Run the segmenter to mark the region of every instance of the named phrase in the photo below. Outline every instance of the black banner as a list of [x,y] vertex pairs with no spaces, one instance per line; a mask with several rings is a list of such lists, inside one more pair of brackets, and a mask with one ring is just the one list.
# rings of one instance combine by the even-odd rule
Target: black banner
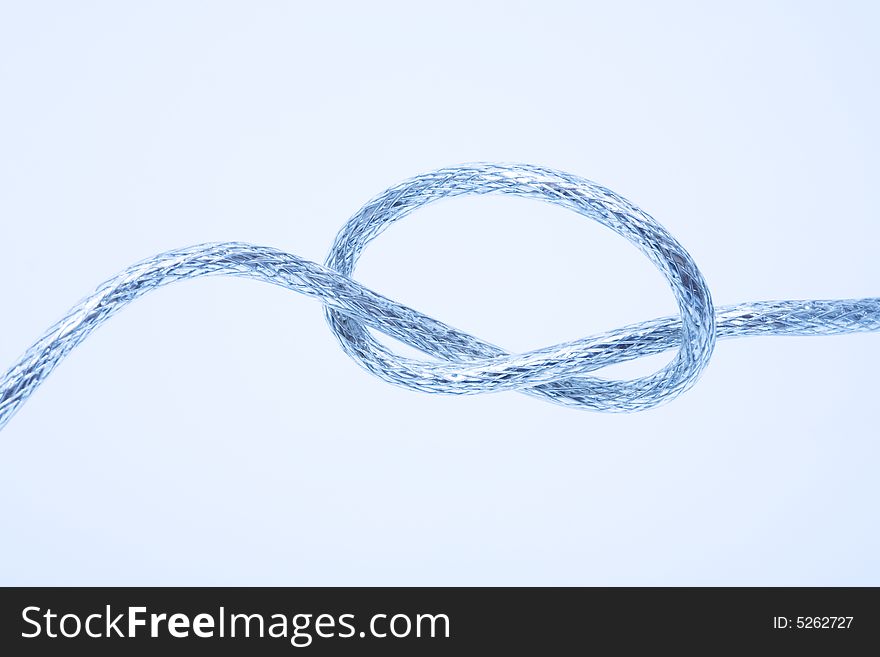
[[74,649],[90,655],[118,655],[144,649],[164,655],[217,654],[446,654],[488,651],[492,654],[564,654],[596,648],[624,652],[653,648],[716,653],[719,648],[755,651],[818,651],[830,654],[852,654],[877,648],[880,637],[880,591],[875,588],[7,588],[0,591],[0,650],[6,655],[61,654]]

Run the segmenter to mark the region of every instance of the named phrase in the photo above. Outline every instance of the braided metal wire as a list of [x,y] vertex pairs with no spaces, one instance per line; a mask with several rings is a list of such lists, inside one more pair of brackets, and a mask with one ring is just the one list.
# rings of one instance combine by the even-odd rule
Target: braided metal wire
[[[325,307],[327,320],[345,352],[370,372],[390,383],[425,392],[459,394],[514,390],[565,405],[601,411],[628,412],[647,409],[672,399],[693,385],[709,361],[717,339],[754,335],[827,335],[880,330],[880,298],[756,302],[713,308],[710,292],[692,257],[659,223],[621,196],[588,180],[566,173],[532,165],[479,163],[443,169],[412,178],[380,194],[355,214],[340,231],[324,266],[277,249],[241,243],[210,243],[167,252],[137,263],[102,284],[54,325],[8,370],[0,383],[0,430],[73,347],[124,306],[149,291],[173,282],[202,276],[231,275],[269,282],[320,300]],[[521,354],[512,354],[376,293],[350,278],[364,247],[394,222],[423,205],[452,196],[496,193],[532,198],[560,205],[608,227],[638,247],[666,277],[677,303],[680,316],[656,319]],[[588,374],[605,366],[677,348],[677,353],[667,365],[652,375],[625,381],[603,379]],[[377,341],[370,328],[422,351],[437,360],[420,360],[399,356]]]

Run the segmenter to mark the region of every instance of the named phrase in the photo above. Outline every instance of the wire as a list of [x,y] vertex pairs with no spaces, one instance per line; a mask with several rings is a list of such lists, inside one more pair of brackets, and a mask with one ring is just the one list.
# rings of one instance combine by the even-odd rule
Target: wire
[[[751,302],[714,309],[709,290],[692,257],[658,222],[621,196],[590,181],[570,174],[532,165],[478,163],[442,169],[411,178],[371,200],[342,227],[323,266],[284,251],[237,242],[204,244],[163,253],[135,264],[99,286],[54,325],[8,370],[0,383],[0,429],[71,350],[117,311],[146,292],[176,281],[206,276],[229,275],[265,281],[320,300],[325,307],[327,320],[345,352],[369,372],[395,385],[431,393],[462,394],[515,390],[564,405],[600,411],[627,412],[645,410],[672,399],[692,386],[709,362],[717,339],[759,335],[826,335],[880,331],[880,298]],[[656,319],[526,353],[513,354],[375,293],[350,278],[363,248],[390,225],[420,207],[443,198],[472,194],[496,194],[533,198],[565,207],[606,226],[638,247],[666,277],[677,303],[680,316]],[[588,375],[599,368],[676,348],[678,352],[666,366],[650,375],[628,380],[610,380]],[[371,329],[418,349],[437,360],[418,360],[397,355],[376,340]]]

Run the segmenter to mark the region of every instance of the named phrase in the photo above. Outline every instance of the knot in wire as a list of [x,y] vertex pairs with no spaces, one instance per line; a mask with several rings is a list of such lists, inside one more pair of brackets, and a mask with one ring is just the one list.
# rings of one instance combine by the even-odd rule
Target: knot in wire
[[[655,264],[667,280],[678,305],[681,320],[665,330],[678,339],[678,354],[664,367],[652,375],[624,381],[585,376],[590,371],[657,351],[658,336],[623,335],[614,332],[520,354],[509,354],[501,348],[401,306],[402,314],[369,325],[439,360],[435,362],[405,358],[392,352],[370,334],[361,316],[327,306],[326,319],[347,354],[373,374],[389,382],[416,390],[460,395],[503,390],[518,390],[563,404],[604,411],[631,411],[649,408],[686,390],[694,383],[708,363],[715,344],[715,317],[710,292],[692,257],[657,221],[621,196],[586,179],[544,167],[521,164],[475,164],[443,169],[406,180],[370,201],[345,224],[335,240],[325,265],[349,278],[365,246],[389,226],[419,208],[440,199],[471,194],[504,194],[534,199],[557,205],[604,225],[632,243]],[[665,349],[670,347],[668,335],[663,339]]]
[[[691,256],[658,222],[623,197],[589,180],[548,168],[523,164],[472,164],[442,169],[412,178],[372,199],[341,228],[324,266],[279,249],[236,242],[208,243],[161,253],[133,265],[100,285],[39,338],[0,380],[0,430],[68,353],[113,314],[147,292],[176,281],[209,276],[238,276],[270,283],[318,299],[325,307],[326,319],[345,352],[375,376],[397,385],[430,393],[465,394],[515,390],[561,404],[599,411],[626,412],[645,410],[675,397],[693,385],[709,361],[717,339],[753,335],[829,335],[880,330],[880,298],[749,302],[714,309],[709,289]],[[420,207],[441,199],[470,194],[504,194],[550,202],[604,225],[636,246],[664,275],[676,300],[679,316],[654,319],[577,340],[515,355],[370,290],[351,277],[363,249],[389,226]],[[670,362],[652,375],[626,380],[608,380],[590,374],[602,367],[677,348]],[[392,352],[370,333],[377,330],[429,355],[437,360],[411,359]]]

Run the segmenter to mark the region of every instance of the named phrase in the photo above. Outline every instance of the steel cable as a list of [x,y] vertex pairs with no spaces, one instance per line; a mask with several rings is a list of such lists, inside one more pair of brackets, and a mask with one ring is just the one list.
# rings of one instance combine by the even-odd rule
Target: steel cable
[[[411,178],[371,200],[342,227],[323,266],[284,251],[242,243],[209,243],[163,253],[135,264],[99,286],[55,324],[8,370],[0,383],[0,429],[71,350],[118,310],[148,291],[179,280],[218,275],[240,276],[275,284],[322,301],[329,324],[345,352],[369,372],[390,383],[425,392],[461,395],[512,389],[564,405],[600,411],[629,412],[647,409],[670,400],[692,386],[708,363],[717,339],[759,335],[824,335],[880,331],[880,298],[753,302],[715,308],[703,276],[686,250],[653,218],[616,193],[578,176],[533,165],[480,163],[447,168]],[[513,354],[375,293],[351,278],[356,263],[366,245],[394,222],[422,206],[446,197],[495,193],[534,198],[567,208],[611,229],[638,247],[666,277],[677,303],[679,315],[642,322],[597,335],[520,354]],[[589,373],[613,364],[677,348],[677,353],[665,367],[650,375],[624,381],[599,378]],[[374,337],[371,328],[432,356],[435,360],[412,359],[395,354]]]

